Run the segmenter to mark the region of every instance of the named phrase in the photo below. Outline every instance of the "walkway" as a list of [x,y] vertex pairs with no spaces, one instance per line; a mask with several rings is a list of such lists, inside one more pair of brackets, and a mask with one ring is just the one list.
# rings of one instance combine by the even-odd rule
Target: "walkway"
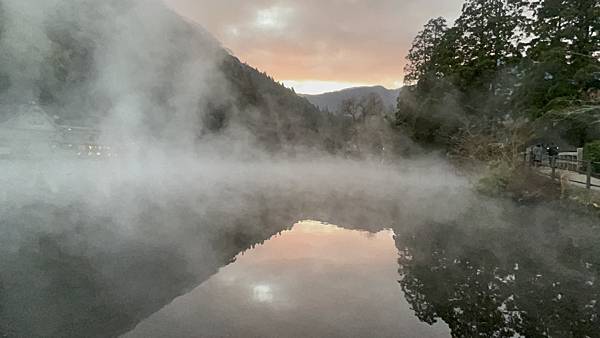
[[[586,189],[586,183],[587,177],[585,174],[581,174],[577,172],[557,169],[556,174],[557,178],[563,177],[561,176],[565,174],[571,184]],[[591,185],[592,183],[591,189],[596,191],[600,191],[600,179],[592,177],[591,180]],[[552,175],[552,169],[547,167],[540,167],[539,171],[545,175],[550,176]]]

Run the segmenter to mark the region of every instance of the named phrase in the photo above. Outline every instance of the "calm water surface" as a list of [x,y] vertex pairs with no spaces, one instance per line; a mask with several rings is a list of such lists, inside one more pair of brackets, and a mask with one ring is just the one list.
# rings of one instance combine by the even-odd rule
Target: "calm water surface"
[[317,222],[308,221],[296,224],[292,229],[275,236],[263,244],[241,254],[231,263],[191,292],[176,299],[172,303],[139,324],[127,337],[322,337],[447,337],[451,334],[448,327],[442,320],[431,326],[419,320],[407,302],[398,282],[398,250],[395,245],[393,231],[389,230],[373,233],[345,229]]

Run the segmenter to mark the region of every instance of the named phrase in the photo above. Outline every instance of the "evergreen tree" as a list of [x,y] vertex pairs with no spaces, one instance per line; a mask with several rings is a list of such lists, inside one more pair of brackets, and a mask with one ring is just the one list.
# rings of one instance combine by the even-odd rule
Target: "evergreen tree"
[[461,15],[455,25],[457,40],[458,61],[460,65],[460,86],[462,90],[486,88],[493,92],[495,90],[494,79],[497,71],[507,65],[513,64],[520,56],[519,45],[518,41],[521,33],[525,18],[524,13],[524,2],[516,0],[467,0],[463,7]]
[[593,55],[600,51],[600,0],[537,0],[531,2],[530,6],[535,18],[531,26],[531,31],[535,38],[532,42],[532,49],[531,56],[536,59],[543,58],[544,52],[550,51],[556,56],[563,59],[575,68],[585,66],[592,62],[598,62],[598,55]]
[[436,73],[440,69],[439,61],[436,57],[438,48],[443,40],[447,27],[447,21],[443,18],[439,17],[431,20],[427,23],[422,31],[420,31],[414,41],[407,57],[408,64],[405,67],[405,82],[408,84],[413,84],[427,74]]
[[562,109],[575,104],[582,98],[584,93],[591,88],[600,88],[600,64],[599,60],[600,40],[600,0],[538,0],[530,2],[530,8],[534,18],[528,28],[532,38],[527,58],[526,68],[516,98],[516,105],[534,117],[538,117],[553,109]]
[[[448,28],[445,20],[441,18],[431,20],[417,36],[407,57],[405,82],[410,85],[398,99],[396,121],[420,140],[445,140],[440,134],[450,135],[459,129],[475,125],[480,130],[499,130],[507,118],[519,118],[524,115],[536,119],[543,116],[567,115],[583,105],[596,107],[600,83],[600,0],[466,0],[460,16],[452,27]],[[565,127],[570,132],[577,129],[577,125]],[[582,111],[597,111],[593,107]]]

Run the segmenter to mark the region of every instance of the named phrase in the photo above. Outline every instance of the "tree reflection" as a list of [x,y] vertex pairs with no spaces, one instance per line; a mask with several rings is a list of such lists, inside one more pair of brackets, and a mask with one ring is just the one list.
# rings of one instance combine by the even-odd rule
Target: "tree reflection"
[[512,337],[516,335],[531,337],[547,336],[560,337],[597,337],[600,331],[598,298],[599,290],[597,283],[599,258],[597,254],[600,246],[597,236],[569,237],[566,231],[540,234],[540,227],[498,228],[469,227],[453,224],[426,226],[409,234],[396,236],[396,244],[400,252],[399,260],[402,290],[420,320],[433,325],[439,318],[449,324],[454,337]]

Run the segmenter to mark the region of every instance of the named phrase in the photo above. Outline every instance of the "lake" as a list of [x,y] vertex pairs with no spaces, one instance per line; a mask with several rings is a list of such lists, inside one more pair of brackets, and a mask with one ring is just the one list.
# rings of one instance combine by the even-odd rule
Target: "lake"
[[[412,162],[403,167],[385,167],[352,162],[242,164],[220,162],[174,166],[82,163],[12,163],[0,181],[0,337],[118,337],[286,336],[429,337],[597,337],[600,330],[600,283],[600,223],[597,216],[576,208],[564,200],[529,202],[487,197],[474,191],[464,178],[429,162]],[[307,219],[326,221],[339,226],[316,222],[296,222]]]
[[312,221],[305,221],[257,246],[238,255],[234,261],[191,292],[176,299],[170,304],[144,321],[124,337],[326,337],[450,337],[449,326],[439,322],[432,326],[418,320],[405,299],[398,281],[398,254],[392,229],[375,233],[344,229],[333,225]]

